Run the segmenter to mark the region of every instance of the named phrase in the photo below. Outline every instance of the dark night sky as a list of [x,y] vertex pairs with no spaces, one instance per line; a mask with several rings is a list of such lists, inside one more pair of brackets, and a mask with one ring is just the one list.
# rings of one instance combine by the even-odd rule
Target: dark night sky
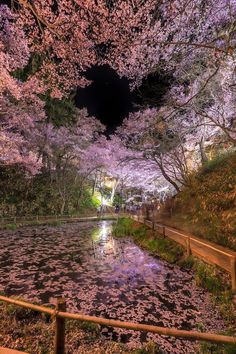
[[[114,132],[117,126],[121,125],[124,118],[128,116],[130,112],[140,110],[140,106],[145,107],[159,107],[163,102],[163,96],[167,91],[173,78],[162,76],[159,74],[149,75],[143,82],[142,86],[138,88],[134,91],[130,92],[128,79],[119,77],[115,71],[107,65],[102,66],[95,66],[91,68],[85,73],[85,77],[93,82],[85,88],[78,88],[75,99],[76,106],[79,108],[87,107],[89,115],[92,115],[99,119],[107,128],[106,134],[108,135]],[[10,8],[11,0],[0,0],[0,3],[6,3]]]
[[108,66],[104,65],[99,67],[93,67],[86,72],[86,78],[93,81],[90,85],[85,88],[78,88],[76,98],[76,104],[78,108],[86,107],[90,115],[97,117],[103,124],[107,126],[107,134],[112,133],[117,126],[121,123],[124,117],[128,116],[129,112],[133,110],[132,97],[129,88],[129,81],[125,78],[120,79],[116,72]]
[[121,125],[123,119],[131,112],[139,109],[137,105],[156,107],[161,105],[163,96],[168,89],[169,83],[169,78],[161,77],[157,75],[152,75],[143,81],[143,85],[133,92],[130,92],[129,85],[129,81],[125,78],[120,78],[116,72],[107,65],[98,67],[96,66],[89,69],[85,75],[87,79],[93,81],[90,85],[84,88],[78,88],[75,99],[77,107],[80,108],[87,107],[89,115],[92,115],[99,119],[103,124],[107,126],[107,135],[113,133],[117,126]]

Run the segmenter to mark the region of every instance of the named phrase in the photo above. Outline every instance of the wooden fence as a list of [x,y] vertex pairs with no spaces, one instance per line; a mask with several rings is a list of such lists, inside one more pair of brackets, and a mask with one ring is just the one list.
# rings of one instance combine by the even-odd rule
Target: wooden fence
[[21,225],[25,225],[34,223],[38,224],[43,223],[61,221],[65,222],[82,221],[104,220],[109,219],[116,219],[125,215],[121,213],[117,214],[113,213],[105,213],[99,216],[95,213],[91,213],[90,215],[86,214],[86,216],[80,215],[30,215],[22,216],[0,217],[0,228],[10,224]]
[[144,218],[143,216],[131,215],[131,218],[144,224],[163,235],[165,237],[172,239],[186,248],[187,255],[193,254],[211,264],[216,265],[228,272],[231,276],[231,286],[233,291],[236,292],[236,252],[213,243],[196,237],[195,236],[176,229],[159,223],[153,222]]
[[0,301],[16,305],[21,307],[48,314],[54,318],[55,318],[54,352],[54,354],[65,354],[65,319],[71,319],[81,321],[85,321],[107,326],[127,329],[137,331],[143,331],[155,333],[160,335],[184,338],[189,340],[213,342],[218,343],[236,344],[236,337],[215,334],[213,333],[205,333],[194,331],[180,330],[173,328],[163,327],[123,321],[107,319],[99,317],[66,312],[66,303],[64,299],[57,299],[57,304],[55,309],[50,308],[29,303],[25,301],[9,298],[4,296],[0,296]]

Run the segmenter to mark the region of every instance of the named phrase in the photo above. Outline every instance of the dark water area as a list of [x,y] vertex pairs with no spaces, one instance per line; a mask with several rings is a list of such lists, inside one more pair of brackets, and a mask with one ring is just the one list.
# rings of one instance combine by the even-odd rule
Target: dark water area
[[[112,222],[108,221],[67,224],[58,227],[47,226],[25,227],[15,231],[0,231],[0,290],[9,296],[19,296],[25,299],[43,304],[55,303],[55,297],[62,296],[66,299],[68,311],[99,316],[112,319],[117,319],[160,326],[175,327],[179,329],[198,329],[201,324],[206,331],[217,332],[224,329],[224,323],[217,311],[210,302],[208,295],[202,289],[195,286],[192,274],[152,256],[142,250],[129,238],[113,239],[112,234]],[[140,346],[141,343],[151,340],[157,342],[164,353],[197,353],[195,343],[173,338],[161,337],[155,334],[102,327],[101,332],[106,338],[128,343],[130,348]]]

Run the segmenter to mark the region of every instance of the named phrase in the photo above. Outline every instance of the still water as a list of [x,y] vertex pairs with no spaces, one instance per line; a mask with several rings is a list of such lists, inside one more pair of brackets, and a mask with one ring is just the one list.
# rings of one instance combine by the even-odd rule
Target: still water
[[[26,227],[13,231],[0,231],[0,290],[9,296],[16,295],[28,300],[45,304],[54,303],[56,297],[62,296],[66,299],[68,311],[94,315],[113,319],[117,319],[161,326],[175,327],[179,329],[197,329],[202,325],[206,331],[218,332],[224,328],[224,324],[218,312],[211,304],[207,294],[201,289],[195,286],[192,274],[152,256],[142,250],[128,238],[115,239],[112,235],[112,221],[107,221],[66,224],[56,227],[48,226]],[[192,342],[145,333],[103,327],[100,332],[107,338],[127,343],[131,347],[135,347],[149,340],[154,340],[158,343],[165,353],[196,353],[196,349]]]

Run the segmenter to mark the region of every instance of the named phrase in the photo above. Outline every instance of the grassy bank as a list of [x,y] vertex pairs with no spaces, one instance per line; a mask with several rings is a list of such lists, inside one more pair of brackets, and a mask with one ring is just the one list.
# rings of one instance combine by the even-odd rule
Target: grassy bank
[[[175,263],[185,269],[193,271],[194,277],[196,284],[206,290],[209,294],[213,303],[218,309],[227,324],[228,330],[225,334],[228,335],[235,335],[236,331],[236,317],[235,306],[233,302],[233,295],[230,289],[230,281],[229,276],[215,266],[209,265],[200,260],[195,257],[184,257],[184,249],[173,241],[166,238],[154,231],[150,230],[150,228],[131,219],[125,218],[121,218],[114,227],[113,234],[118,237],[127,236],[131,236],[137,244],[151,253],[171,263]],[[236,353],[236,345],[223,345],[207,343],[202,343],[200,346],[199,353],[204,354],[231,354]],[[204,325],[199,324],[199,330],[203,332],[205,331]]]
[[[66,218],[58,218],[52,219],[54,218],[46,219],[48,218],[36,220],[38,219],[35,218],[35,220],[27,221],[22,221],[15,223],[8,223],[0,225],[0,229],[10,230],[14,231],[21,227],[28,226],[41,226],[46,225],[51,226],[58,227],[64,224],[69,223],[81,222],[86,221],[86,218],[91,216],[81,215],[77,218],[81,218],[81,219],[85,218],[85,220],[76,220],[77,216],[74,216]],[[94,215],[96,218],[96,216],[95,212],[90,221],[105,220],[109,221],[115,220],[115,217],[111,215],[107,215],[101,216],[97,219],[93,219]]]
[[[230,283],[230,279],[227,279],[227,275],[217,267],[209,265],[198,259],[191,256],[179,262],[179,266],[180,265],[185,268],[192,269],[194,273],[195,281],[197,285],[202,287],[210,294],[211,300],[218,309],[224,320],[227,325],[228,331],[224,333],[227,335],[235,336],[236,330],[236,316],[235,305],[233,301],[234,296],[231,290]],[[209,343],[202,343],[200,347],[201,353],[206,354],[232,354],[236,353],[236,345],[220,345]],[[202,331],[204,331],[204,326],[202,325],[198,328]]]
[[175,198],[170,200],[162,207],[159,220],[168,225],[194,234],[197,236],[230,248],[236,251],[236,151],[218,156],[214,159],[205,163],[197,173],[193,173],[190,177],[189,183]]

